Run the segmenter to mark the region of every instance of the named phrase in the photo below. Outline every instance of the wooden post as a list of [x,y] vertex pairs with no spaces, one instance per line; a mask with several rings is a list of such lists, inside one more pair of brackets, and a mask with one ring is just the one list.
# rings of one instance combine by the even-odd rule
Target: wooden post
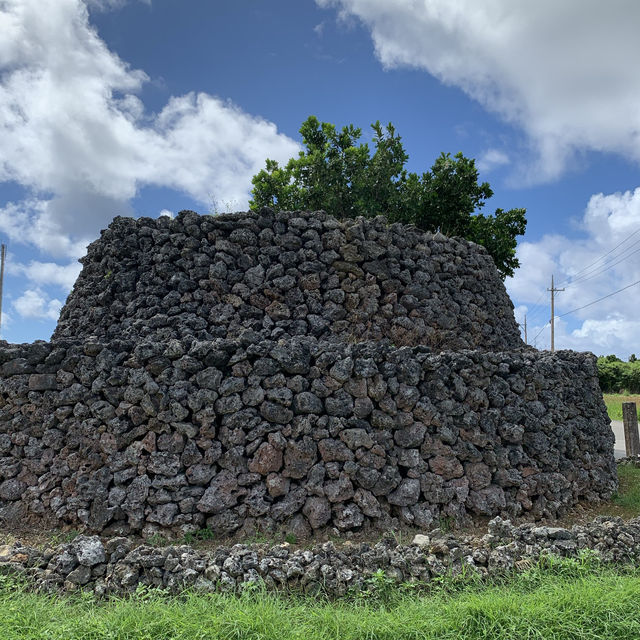
[[640,455],[640,439],[638,427],[637,411],[635,402],[623,402],[622,405],[626,455],[630,457]]

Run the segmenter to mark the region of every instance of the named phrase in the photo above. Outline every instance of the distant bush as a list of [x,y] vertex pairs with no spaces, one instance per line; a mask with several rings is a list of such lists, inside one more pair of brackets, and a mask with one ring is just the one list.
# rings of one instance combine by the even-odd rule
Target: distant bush
[[640,363],[633,353],[628,362],[624,362],[614,355],[603,356],[598,358],[597,363],[598,375],[601,388],[606,393],[617,393],[626,392],[630,394],[636,394],[640,393]]

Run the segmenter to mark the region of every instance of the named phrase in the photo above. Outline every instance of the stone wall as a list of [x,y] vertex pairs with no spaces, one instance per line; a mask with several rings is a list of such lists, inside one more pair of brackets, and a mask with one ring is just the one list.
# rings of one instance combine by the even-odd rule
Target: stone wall
[[609,497],[616,486],[612,434],[598,385],[594,356],[570,352],[546,353],[527,349],[507,352],[465,351],[434,354],[424,347],[398,348],[375,342],[356,344],[330,343],[310,337],[268,341],[246,332],[241,339],[142,341],[65,341],[3,346],[0,357],[0,520],[10,525],[38,522],[67,523],[110,534],[177,532],[208,527],[217,533],[284,529],[302,537],[331,526],[343,530],[392,527],[404,524],[426,527],[441,516],[461,520],[470,515],[552,516],[563,513],[579,499],[594,501]]
[[523,346],[510,301],[490,256],[484,248],[462,239],[430,234],[399,224],[388,225],[384,218],[339,221],[323,212],[246,213],[212,217],[184,211],[176,219],[116,218],[83,258],[83,270],[63,310],[53,339],[81,339],[93,335],[105,340],[140,337],[162,340],[192,336],[202,340],[236,337],[249,328],[272,340],[298,334],[353,342],[387,337],[396,345],[427,345],[436,350],[468,349],[506,350]]
[[[329,541],[307,549],[284,544],[237,544],[231,547],[218,546],[208,550],[196,549],[187,545],[158,547],[139,545],[122,536],[103,541],[96,537],[80,536],[73,541],[53,548],[36,548],[15,542],[10,545],[0,545],[0,574],[14,573],[28,580],[33,587],[47,591],[74,591],[81,587],[101,596],[131,594],[141,585],[152,586],[176,594],[186,589],[204,591],[240,591],[247,587],[263,586],[268,589],[290,589],[335,597],[362,591],[375,595],[390,584],[410,584],[414,589],[442,577],[468,579],[493,575],[503,577],[509,572],[521,571],[552,556],[579,559],[584,569],[584,551],[593,562],[637,565],[640,560],[640,518],[625,522],[618,518],[601,517],[586,525],[575,525],[570,529],[524,524],[516,527],[498,517],[489,522],[487,534],[482,537],[461,536],[436,530],[415,537],[412,544],[399,544],[397,538],[389,535],[373,545],[369,543],[337,545]],[[383,572],[385,579],[380,585],[379,572]]]
[[491,259],[483,248],[464,240],[425,233],[380,219],[338,221],[322,212],[275,213],[267,211],[215,217],[183,212],[175,219],[116,219],[88,251],[81,274],[62,312],[51,343],[0,346],[0,522],[68,524],[107,534],[178,533],[208,527],[217,533],[287,530],[301,538],[331,528],[346,531],[414,525],[423,528],[442,517],[460,522],[473,515],[550,516],[561,514],[581,499],[593,501],[609,497],[616,487],[612,436],[591,354],[543,353],[522,346],[511,303]]

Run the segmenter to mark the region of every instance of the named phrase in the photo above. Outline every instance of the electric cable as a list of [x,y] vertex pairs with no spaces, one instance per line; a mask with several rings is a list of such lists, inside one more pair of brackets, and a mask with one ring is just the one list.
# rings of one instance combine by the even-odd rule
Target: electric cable
[[569,287],[574,285],[577,283],[587,281],[600,275],[621,262],[625,261],[631,256],[639,252],[640,248],[630,252],[628,251],[640,243],[640,239],[638,241],[629,246],[620,254],[612,257],[618,259],[614,262],[610,263],[607,266],[601,265],[592,273],[587,272],[578,278],[567,283],[565,283],[565,287]]
[[634,236],[640,232],[640,228],[633,232],[622,241],[606,253],[601,256],[594,261],[563,281],[557,284],[561,286],[590,268],[595,265],[601,260],[609,255],[618,248],[630,240]]
[[640,283],[640,280],[639,280],[618,290],[604,296],[587,304],[567,312],[560,314],[556,315],[556,317],[560,318],[591,306],[603,300],[613,296]]

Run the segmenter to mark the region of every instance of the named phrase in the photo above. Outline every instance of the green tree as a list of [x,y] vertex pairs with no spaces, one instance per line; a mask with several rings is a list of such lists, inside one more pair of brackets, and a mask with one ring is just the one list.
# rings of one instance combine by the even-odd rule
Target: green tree
[[275,161],[267,159],[265,168],[253,177],[251,208],[257,211],[266,206],[282,210],[322,209],[339,218],[386,216],[392,222],[412,223],[422,230],[438,231],[451,236],[459,235],[486,247],[503,278],[513,274],[519,263],[516,257],[517,236],[524,234],[526,224],[525,209],[497,210],[491,217],[477,212],[494,193],[487,182],[479,183],[475,161],[459,153],[454,156],[442,153],[431,168],[420,176],[404,169],[408,158],[399,136],[391,123],[384,127],[378,122],[372,125],[374,153],[366,143],[358,144],[362,131],[351,124],[338,131],[334,125],[321,122],[312,115],[302,125],[300,132],[306,148],[282,167]]
[[640,393],[640,361],[629,358],[629,362],[624,362],[616,356],[612,354],[606,356],[602,356],[597,359],[598,374],[601,388],[606,393],[618,393],[627,392],[633,394]]

